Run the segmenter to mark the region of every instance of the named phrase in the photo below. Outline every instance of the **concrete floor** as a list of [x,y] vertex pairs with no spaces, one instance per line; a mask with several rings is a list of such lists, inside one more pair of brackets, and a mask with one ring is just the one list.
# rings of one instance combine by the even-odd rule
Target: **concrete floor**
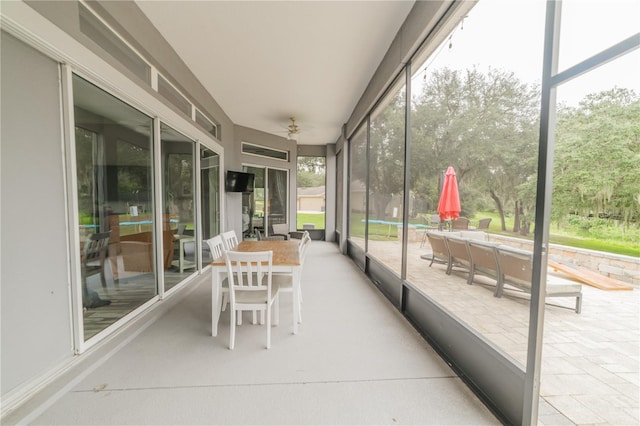
[[500,424],[492,414],[373,286],[349,259],[339,254],[334,244],[313,241],[303,273],[303,321],[296,336],[291,333],[291,294],[283,294],[281,301],[280,325],[272,329],[272,349],[265,350],[265,326],[251,325],[248,316],[237,330],[235,351],[228,350],[229,323],[228,312],[223,312],[217,338],[211,337],[210,273],[206,273],[184,291],[166,300],[127,329],[84,356],[78,364],[23,406],[3,420],[4,424],[393,424]]

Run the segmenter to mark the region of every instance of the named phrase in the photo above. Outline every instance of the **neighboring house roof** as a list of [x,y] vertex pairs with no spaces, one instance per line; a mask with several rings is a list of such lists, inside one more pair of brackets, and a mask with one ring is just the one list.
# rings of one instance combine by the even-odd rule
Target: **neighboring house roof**
[[297,193],[298,197],[301,196],[323,196],[325,193],[325,188],[324,186],[321,186],[317,187],[298,187],[297,189]]
[[351,192],[365,192],[366,188],[365,184],[362,181],[355,179],[350,182],[349,187]]

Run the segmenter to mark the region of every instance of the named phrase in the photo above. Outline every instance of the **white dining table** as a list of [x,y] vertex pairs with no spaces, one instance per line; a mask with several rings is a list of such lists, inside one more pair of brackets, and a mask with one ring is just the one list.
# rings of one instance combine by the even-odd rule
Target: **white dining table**
[[[273,251],[272,270],[273,273],[285,274],[291,274],[293,279],[293,301],[299,300],[300,284],[300,276],[301,266],[299,248],[299,240],[284,240],[280,241],[241,241],[233,251],[249,252],[264,251]],[[212,268],[212,336],[217,336],[218,324],[222,307],[222,283],[227,275],[227,270],[224,256],[213,260],[210,264]],[[293,303],[293,314],[292,318],[293,330],[293,334],[297,334],[298,329],[299,307],[299,303]]]

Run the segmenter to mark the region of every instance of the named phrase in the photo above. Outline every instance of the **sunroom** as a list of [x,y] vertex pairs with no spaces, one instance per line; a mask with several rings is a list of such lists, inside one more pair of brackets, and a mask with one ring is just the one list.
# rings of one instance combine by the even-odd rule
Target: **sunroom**
[[[309,229],[319,252],[334,249],[367,275],[371,287],[412,326],[501,422],[517,424],[554,422],[637,424],[637,368],[639,260],[631,255],[610,261],[634,290],[609,296],[583,287],[585,309],[578,315],[565,300],[546,299],[547,259],[553,255],[549,233],[556,140],[566,137],[555,126],[565,108],[578,108],[588,98],[594,111],[608,102],[621,107],[638,105],[638,4],[630,1],[584,5],[577,2],[428,1],[424,2],[111,2],[81,1],[5,1],[2,9],[2,417],[29,405],[30,398],[145,321],[194,294],[205,294],[212,257],[203,241],[230,229],[243,239],[275,233],[273,226],[285,224],[289,231]],[[532,229],[533,275],[529,294],[510,293],[499,299],[492,296],[492,283],[458,287],[465,280],[428,263],[427,216],[436,211],[443,170],[456,167],[464,213],[471,214],[483,203],[511,203],[516,191],[529,191],[518,211]],[[626,327],[593,331],[596,307],[615,303]],[[565,337],[570,328],[581,350],[544,346]],[[232,188],[230,174],[251,174],[252,190]],[[93,241],[104,248],[96,262],[86,262],[86,251]],[[607,335],[607,355],[595,351],[605,344],[596,336]],[[208,418],[211,423],[229,423],[233,418]],[[309,169],[322,177],[307,184]],[[579,387],[593,387],[597,392],[572,392]],[[571,366],[574,355],[585,363]]]

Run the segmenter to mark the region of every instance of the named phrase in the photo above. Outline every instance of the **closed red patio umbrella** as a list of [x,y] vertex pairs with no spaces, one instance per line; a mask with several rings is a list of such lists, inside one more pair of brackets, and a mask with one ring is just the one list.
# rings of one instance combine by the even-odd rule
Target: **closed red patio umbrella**
[[449,166],[445,174],[444,181],[437,209],[441,220],[446,220],[457,219],[461,210],[459,196],[457,180],[455,171],[453,167]]

